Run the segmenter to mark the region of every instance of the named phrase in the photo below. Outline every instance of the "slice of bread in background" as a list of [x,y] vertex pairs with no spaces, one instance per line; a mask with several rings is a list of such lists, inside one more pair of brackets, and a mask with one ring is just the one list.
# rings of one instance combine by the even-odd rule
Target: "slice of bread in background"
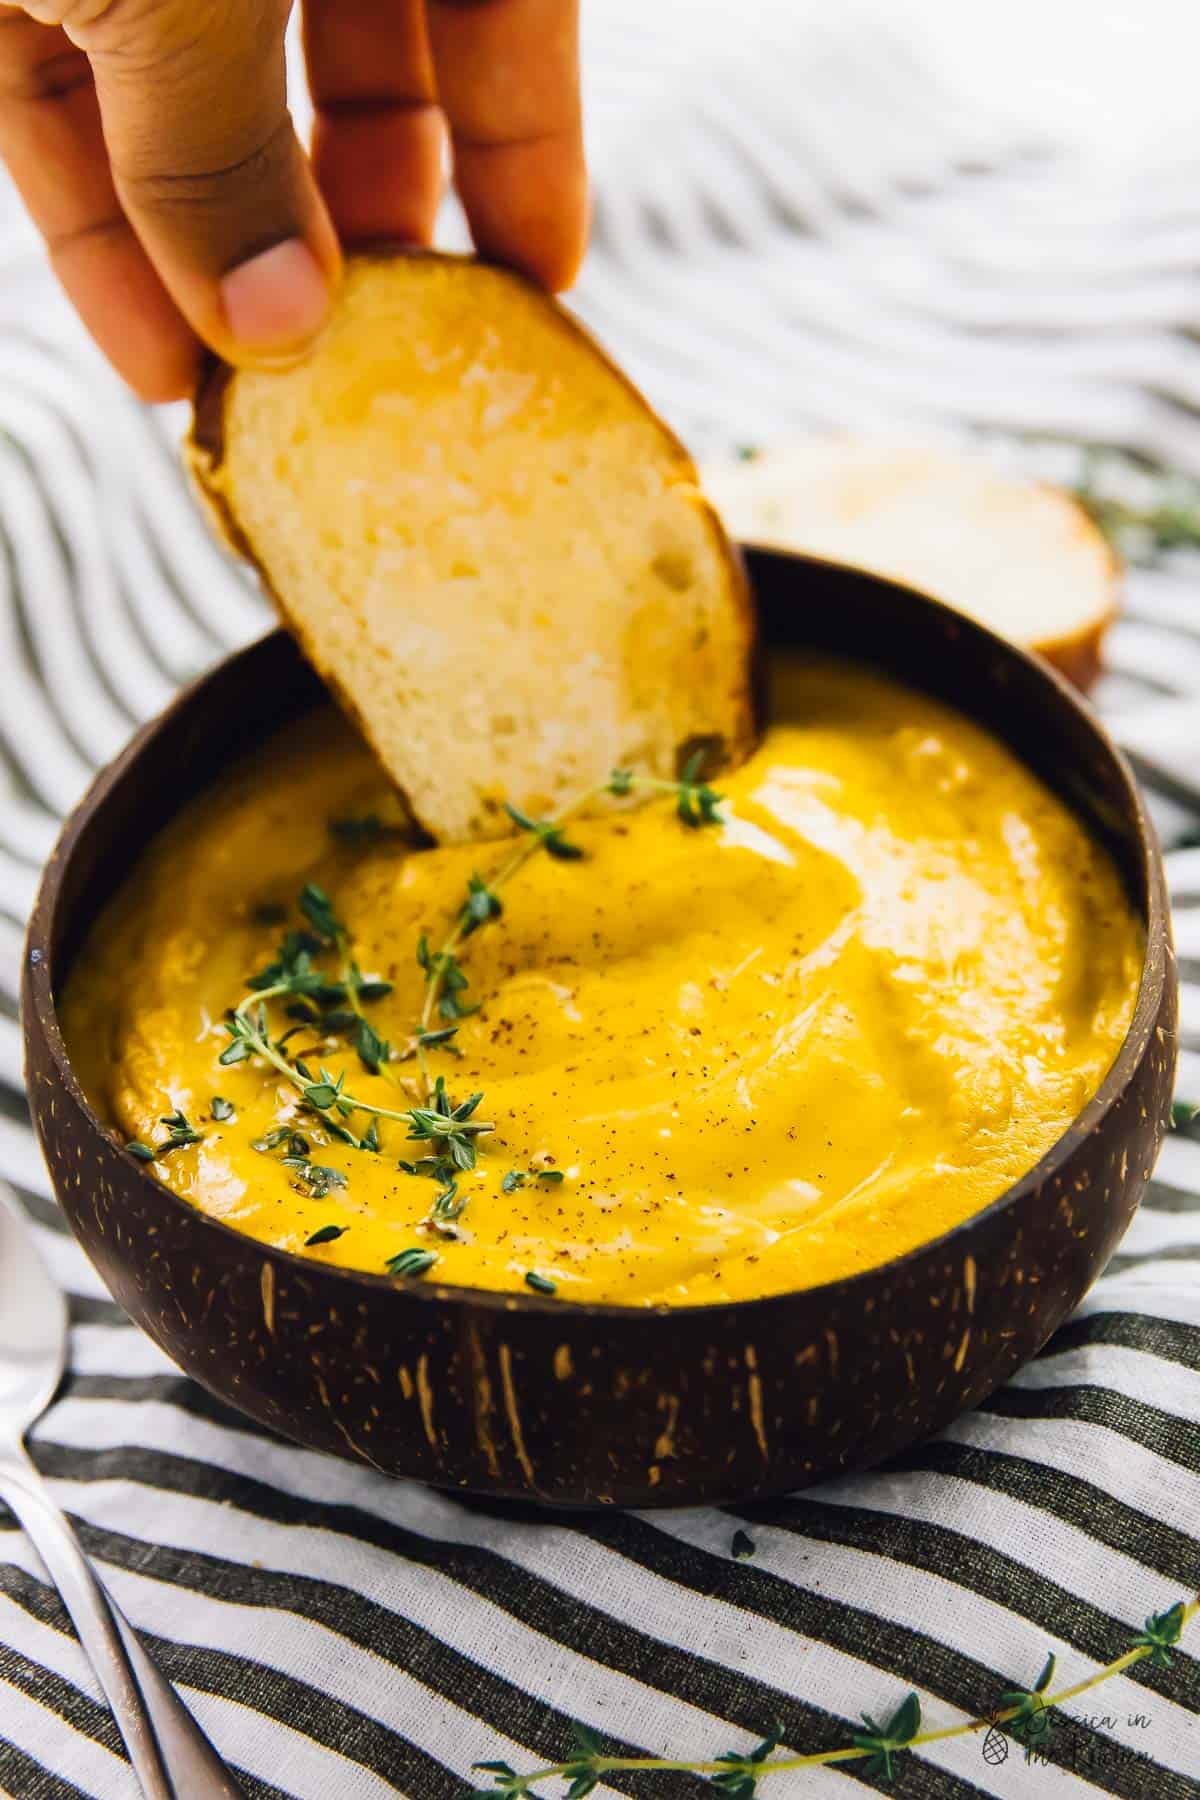
[[1099,672],[1102,640],[1117,607],[1121,570],[1108,541],[1076,502],[1060,490],[997,473],[986,461],[957,453],[834,436],[704,469],[705,484],[732,534],[745,543],[803,551],[843,561],[895,578],[967,612],[1014,642],[1043,654],[1081,687],[1088,687]]
[[511,828],[502,801],[542,816],[621,765],[672,777],[696,739],[715,743],[714,767],[743,758],[752,743],[751,665],[753,620],[740,559],[699,489],[692,459],[631,386],[561,306],[514,274],[467,259],[401,252],[351,257],[335,315],[308,360],[285,372],[213,370],[201,385],[188,460],[231,544],[252,559],[310,659],[349,709],[427,830],[440,841],[501,834]]

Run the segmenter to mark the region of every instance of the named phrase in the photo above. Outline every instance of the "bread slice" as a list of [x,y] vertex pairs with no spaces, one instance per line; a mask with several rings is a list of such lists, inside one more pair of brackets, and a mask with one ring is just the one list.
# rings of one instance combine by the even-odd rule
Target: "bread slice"
[[514,274],[470,259],[422,253],[384,252],[350,258],[335,315],[308,360],[281,373],[212,368],[199,391],[188,460],[229,541],[253,561],[308,656],[351,712],[425,828],[439,841],[499,835],[511,829],[503,801],[543,816],[620,765],[671,777],[701,739],[713,747],[713,766],[743,758],[754,738],[751,675],[753,623],[741,560],[699,489],[692,459],[630,384],[559,304]]
[[984,460],[931,448],[878,443],[846,437],[822,437],[803,445],[705,469],[705,482],[730,531],[743,542],[819,554],[893,577],[958,607],[1025,647],[1040,652],[1083,689],[1091,684],[1099,673],[1102,641],[1119,599],[1121,565],[1105,538],[1079,505],[1061,490],[999,474]]

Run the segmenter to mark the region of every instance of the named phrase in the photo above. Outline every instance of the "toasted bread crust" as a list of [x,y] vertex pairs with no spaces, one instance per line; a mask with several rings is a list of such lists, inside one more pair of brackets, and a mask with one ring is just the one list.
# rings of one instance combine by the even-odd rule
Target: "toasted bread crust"
[[1086,693],[1094,686],[1100,675],[1103,665],[1103,646],[1108,630],[1117,615],[1115,606],[1094,626],[1077,637],[1034,648],[1082,692]]
[[1080,536],[1102,549],[1108,577],[1110,599],[1106,610],[1082,631],[1065,637],[1052,637],[1031,646],[1081,691],[1087,693],[1095,685],[1102,671],[1104,642],[1119,613],[1120,599],[1125,577],[1125,563],[1120,553],[1073,495],[1049,483],[1034,483],[1041,492],[1050,494],[1076,516]]

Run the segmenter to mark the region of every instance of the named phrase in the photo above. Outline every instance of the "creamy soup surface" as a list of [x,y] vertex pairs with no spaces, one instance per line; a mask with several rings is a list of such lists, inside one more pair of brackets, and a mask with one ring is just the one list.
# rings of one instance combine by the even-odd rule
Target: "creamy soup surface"
[[[379,1120],[377,1152],[336,1141],[286,1078],[257,1058],[221,1067],[226,1017],[301,918],[295,903],[306,882],[324,889],[348,933],[346,956],[392,990],[362,1005],[377,1036],[410,1051],[426,982],[415,948],[444,942],[473,874],[489,877],[513,850],[511,843],[415,850],[397,833],[347,822],[398,815],[384,776],[340,714],[323,708],[225,777],[153,842],[82,951],[63,1005],[69,1051],[84,1087],[121,1137],[157,1148],[171,1137],[163,1117],[181,1112],[202,1140],[157,1154],[153,1172],[191,1203],[260,1241],[377,1274],[407,1248],[437,1253],[417,1279],[523,1291],[530,1275],[560,1298],[644,1305],[706,1303],[805,1288],[891,1259],[976,1213],[1037,1162],[1100,1084],[1130,1024],[1144,939],[1112,863],[1068,810],[1000,744],[951,710],[865,669],[828,660],[784,660],[774,668],[771,724],[755,756],[717,783],[722,822],[688,829],[668,798],[633,799],[569,825],[578,861],[537,854],[503,891],[503,912],[458,947],[468,1005],[454,1040],[425,1052],[456,1104],[479,1091],[476,1167],[456,1173],[458,1216],[441,1230],[427,1220],[439,1182],[400,1167],[431,1154],[398,1120]],[[287,998],[268,1004],[269,1030],[291,1056],[345,1078],[344,1092],[401,1112],[426,1098],[413,1057],[370,1073],[345,1035],[286,1015]],[[301,1134],[310,1164],[336,1173],[329,1181],[288,1165],[284,1127]],[[334,982],[345,954],[334,945],[315,960]]]

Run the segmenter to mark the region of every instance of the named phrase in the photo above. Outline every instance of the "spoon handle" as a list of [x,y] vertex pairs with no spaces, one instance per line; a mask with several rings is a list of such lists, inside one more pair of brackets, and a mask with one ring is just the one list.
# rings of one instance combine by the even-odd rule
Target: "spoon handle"
[[150,1657],[92,1569],[72,1529],[31,1464],[6,1457],[0,1460],[0,1498],[7,1502],[43,1560],[68,1611],[115,1717],[146,1800],[245,1800],[227,1768]]

